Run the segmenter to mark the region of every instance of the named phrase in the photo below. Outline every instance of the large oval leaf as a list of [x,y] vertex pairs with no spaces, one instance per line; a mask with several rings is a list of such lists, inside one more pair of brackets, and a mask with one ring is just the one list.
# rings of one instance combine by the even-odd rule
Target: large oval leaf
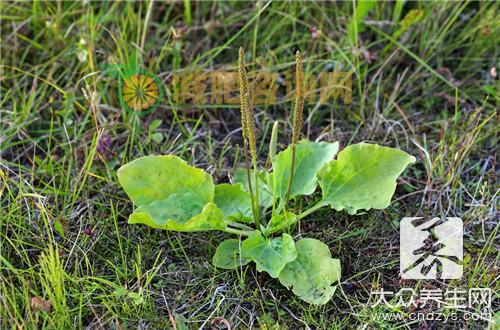
[[251,223],[253,219],[251,198],[249,193],[243,190],[241,184],[237,184],[233,185],[229,184],[220,184],[215,186],[214,203],[221,209],[228,220],[239,222]]
[[263,237],[260,231],[254,231],[248,238],[243,241],[242,246],[242,257],[251,259],[256,263],[256,267],[259,272],[266,271],[272,278],[277,278],[287,263],[293,261],[297,256],[295,248],[295,244],[291,236],[287,234],[283,234],[283,236],[272,239],[267,239]]
[[414,157],[400,150],[374,144],[360,143],[346,148],[338,154],[338,158],[327,164],[318,174],[323,196],[323,202],[338,211],[345,209],[351,214],[355,214],[359,209],[382,209],[388,207],[396,188],[396,179],[408,165],[415,161]]
[[169,155],[161,156],[148,156],[137,159],[119,169],[117,174],[120,182],[126,192],[137,207],[135,211],[129,218],[129,223],[140,223],[155,228],[183,231],[216,230],[224,230],[226,225],[222,211],[213,203],[214,195],[214,185],[211,176],[200,169],[190,166],[178,157]]
[[147,156],[139,158],[123,166],[118,170],[117,175],[120,183],[127,194],[136,206],[148,205],[156,201],[164,200],[174,193],[181,193],[190,192],[206,203],[213,201],[214,191],[214,186],[212,177],[201,169],[190,166],[184,161],[177,156],[169,155],[161,155],[159,156]]
[[[206,204],[199,213],[188,219],[184,218],[184,219],[179,218],[175,219],[163,214],[159,208],[164,204],[160,203],[152,203],[151,205],[145,208],[138,208],[138,210],[130,215],[129,220],[129,224],[145,224],[154,228],[187,232],[213,230],[223,230],[227,227],[227,223],[224,220],[224,214],[215,204],[211,203]],[[158,217],[158,214],[162,214],[162,217]]]
[[[186,192],[184,193],[177,193],[171,194],[167,199],[155,201],[147,205],[140,205],[129,218],[129,223],[142,223],[155,228],[167,229],[166,226],[168,219],[184,223],[188,221],[195,216],[201,213],[206,202],[202,200],[198,196],[190,192]],[[147,213],[147,217],[144,216],[143,213]]]
[[241,241],[236,239],[227,239],[220,244],[217,248],[212,260],[214,266],[218,268],[225,269],[234,269],[240,267],[249,263],[252,260],[248,258],[243,258],[241,255]]
[[195,231],[218,230],[223,230],[227,227],[227,223],[224,220],[224,214],[215,204],[211,203],[207,203],[203,209],[201,213],[195,216],[186,222],[182,223],[174,219],[169,219],[167,222],[167,230],[184,231],[188,231],[190,232]]
[[316,239],[305,238],[296,243],[297,258],[293,261],[287,264],[279,276],[279,280],[281,284],[288,288],[292,287],[292,291],[303,300],[313,304],[322,305],[328,302],[334,294],[336,286],[330,286],[340,279],[341,273],[340,260],[332,258],[328,246]]
[[[338,142],[333,143],[323,142],[314,142],[306,140],[302,140],[296,145],[294,170],[292,184],[290,191],[290,199],[300,195],[309,195],[313,193],[317,186],[317,173],[325,164],[333,159],[337,152],[339,147]],[[286,196],[291,175],[292,148],[291,144],[288,148],[277,154],[272,161],[273,167],[273,171],[271,177],[271,184],[279,197],[282,201]]]

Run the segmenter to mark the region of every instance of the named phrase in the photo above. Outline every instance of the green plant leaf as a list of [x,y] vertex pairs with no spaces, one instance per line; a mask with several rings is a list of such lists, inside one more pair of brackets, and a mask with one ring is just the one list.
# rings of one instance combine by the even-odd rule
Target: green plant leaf
[[158,132],[151,134],[151,138],[154,142],[159,143],[161,143],[163,141],[164,137],[162,133]]
[[118,170],[117,175],[120,183],[127,194],[136,206],[148,205],[156,201],[161,201],[166,199],[171,195],[177,193],[191,192],[206,203],[213,201],[214,193],[214,184],[211,176],[202,170],[188,165],[185,161],[176,156],[170,155],[163,155],[159,156],[147,156],[139,158],[123,166]]
[[226,218],[231,221],[250,223],[253,222],[252,206],[250,194],[242,189],[241,183],[233,185],[229,184],[220,184],[215,186],[214,202],[223,212]]
[[124,287],[120,286],[118,287],[117,287],[113,293],[114,296],[117,297],[121,297],[127,295],[128,292]]
[[316,239],[305,238],[296,243],[297,258],[293,261],[287,264],[279,276],[279,280],[281,284],[288,288],[292,287],[292,291],[303,300],[313,304],[322,305],[328,302],[334,294],[336,287],[331,285],[340,279],[341,273],[340,260],[332,258],[328,246]]
[[141,289],[140,287],[139,292],[128,292],[128,297],[131,298],[135,305],[140,305],[142,304],[144,300],[142,291],[142,287]]
[[265,233],[267,235],[283,230],[287,228],[293,224],[296,220],[297,215],[291,212],[286,212],[283,214],[277,214],[271,217],[271,219],[267,225]]
[[54,223],[54,228],[58,234],[62,237],[65,237],[65,227],[62,221],[58,219]]
[[[313,142],[306,140],[302,140],[296,146],[294,171],[292,185],[290,191],[290,199],[300,195],[309,195],[313,193],[317,186],[317,179],[316,174],[325,164],[333,159],[338,150],[338,142],[333,143],[323,142]],[[291,175],[292,149],[291,144],[288,148],[276,155],[272,162],[273,166],[273,171],[270,178],[271,186],[274,186],[278,198],[284,200],[286,196]]]
[[[169,217],[168,213],[163,206],[169,203],[158,202],[142,208],[138,208],[136,212],[132,213],[129,218],[129,224],[135,224],[140,223],[155,228],[187,232],[213,230],[223,230],[227,227],[227,223],[224,220],[224,213],[213,203],[207,203],[203,208],[200,213],[195,215],[189,219],[185,218],[180,218],[174,219]],[[191,211],[191,206],[186,206],[188,208],[183,210],[174,209],[174,212],[184,215]],[[189,201],[185,199],[185,204],[188,205]]]
[[218,268],[225,269],[234,269],[247,264],[252,260],[248,258],[243,258],[241,255],[240,241],[236,239],[227,239],[220,244],[217,248],[212,260],[214,266]]
[[[202,200],[196,195],[191,192],[187,192],[185,193],[175,193],[163,200],[155,201],[147,205],[139,206],[131,216],[130,215],[129,223],[143,223],[155,228],[160,228],[167,229],[166,224],[169,219],[173,219],[181,223],[185,223],[195,216],[201,213],[206,202]],[[146,223],[137,221],[137,216],[143,213],[148,213],[148,219],[151,218],[152,222],[148,220]],[[140,217],[141,220],[144,217]]]
[[214,185],[211,176],[200,169],[190,166],[178,157],[169,155],[161,156],[148,156],[137,159],[121,167],[117,173],[119,181],[128,195],[137,207],[134,213],[130,215],[129,220],[131,224],[140,223],[155,228],[183,231],[218,230],[225,230],[226,225],[222,211],[213,203],[214,197]]
[[297,256],[295,248],[295,244],[291,236],[287,234],[283,234],[282,237],[277,237],[273,239],[267,239],[263,237],[260,231],[254,231],[248,238],[243,241],[242,246],[242,257],[251,259],[256,263],[256,267],[259,272],[266,271],[272,278],[277,278],[287,263],[293,261]]
[[[268,180],[267,176],[270,175],[264,171],[258,171],[259,196],[259,206],[265,209],[269,208],[273,203],[273,195],[271,187],[267,184]],[[242,185],[244,191],[249,192],[248,179],[246,169],[241,169],[236,169],[234,176],[234,182]],[[255,179],[252,172],[251,174],[251,180],[252,188],[255,194]]]
[[364,17],[368,14],[371,9],[375,7],[377,1],[371,0],[358,0],[356,6],[355,14],[350,22],[348,26],[348,36],[352,43],[355,44],[357,39],[357,35],[361,32],[363,32],[365,28],[363,21]]
[[393,34],[392,39],[397,40],[399,36],[403,34],[405,32],[413,25],[419,22],[422,18],[424,14],[424,11],[419,9],[413,9],[409,11],[401,22],[399,22],[400,28]]
[[396,179],[408,165],[415,161],[414,157],[400,150],[373,144],[361,143],[346,148],[340,152],[337,159],[327,164],[318,174],[323,196],[323,202],[338,211],[345,209],[351,214],[355,214],[358,210],[363,209],[367,210],[371,208],[382,209],[389,205],[396,188]]

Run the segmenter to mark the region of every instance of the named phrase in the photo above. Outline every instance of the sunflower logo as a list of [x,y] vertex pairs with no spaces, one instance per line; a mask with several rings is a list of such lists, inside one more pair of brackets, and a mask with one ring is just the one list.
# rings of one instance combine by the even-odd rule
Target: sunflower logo
[[119,84],[118,88],[119,92],[118,94],[121,107],[130,112],[132,112],[138,115],[145,115],[151,113],[159,104],[163,97],[163,93],[161,81],[157,76],[145,70],[139,70],[118,68],[118,74]]
[[154,79],[144,74],[136,74],[125,79],[121,90],[123,101],[131,108],[135,111],[147,110],[153,106],[158,101],[159,95],[159,88]]

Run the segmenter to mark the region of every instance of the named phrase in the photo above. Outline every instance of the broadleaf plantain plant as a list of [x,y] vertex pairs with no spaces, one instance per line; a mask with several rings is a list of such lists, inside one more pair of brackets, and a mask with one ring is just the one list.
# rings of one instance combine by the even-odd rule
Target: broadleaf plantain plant
[[[350,214],[356,214],[357,210],[382,209],[388,207],[396,187],[396,179],[408,165],[414,162],[415,158],[400,150],[367,143],[356,144],[347,147],[337,154],[339,143],[317,142],[299,140],[304,99],[302,59],[298,51],[296,57],[296,97],[294,110],[292,142],[286,149],[276,154],[278,127],[277,122],[273,127],[269,151],[272,170],[258,169],[255,140],[255,125],[244,60],[244,51],[240,48],[239,69],[242,123],[246,168],[236,170],[232,184],[223,183],[215,185],[211,176],[203,170],[191,166],[175,155],[148,156],[137,159],[118,169],[118,179],[136,208],[129,218],[130,224],[144,224],[154,228],[186,232],[195,231],[218,230],[239,236],[224,241],[219,245],[213,257],[213,266],[224,269],[235,269],[254,261],[259,272],[265,271],[302,299],[313,304],[325,304],[331,299],[341,274],[340,260],[332,258],[329,248],[319,240],[301,237],[296,243],[290,234],[297,222],[320,208],[329,206],[337,211],[346,210]],[[298,211],[293,206],[300,197],[312,195],[320,184],[322,195],[319,201],[304,210]]]

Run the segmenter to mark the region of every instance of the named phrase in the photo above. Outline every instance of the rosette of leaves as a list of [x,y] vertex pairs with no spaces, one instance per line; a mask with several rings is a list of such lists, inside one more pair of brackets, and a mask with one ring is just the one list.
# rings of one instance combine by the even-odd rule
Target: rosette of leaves
[[319,240],[304,237],[295,242],[290,234],[295,224],[301,219],[322,207],[330,207],[338,211],[346,210],[350,215],[362,210],[387,208],[396,187],[396,179],[415,158],[400,150],[366,143],[348,146],[337,154],[339,143],[315,142],[303,140],[296,145],[296,164],[293,176],[290,197],[292,203],[302,197],[312,195],[320,186],[322,195],[317,203],[296,214],[284,203],[290,175],[291,146],[280,152],[272,160],[273,171],[259,170],[258,184],[252,184],[260,190],[261,228],[254,227],[251,197],[244,170],[237,170],[232,183],[214,184],[212,177],[203,170],[191,166],[178,157],[172,155],[148,156],[137,159],[119,169],[118,179],[135,206],[135,211],[129,217],[129,223],[146,225],[155,228],[179,231],[195,231],[218,230],[237,235],[237,237],[225,240],[218,247],[213,258],[213,265],[222,269],[234,269],[255,262],[258,271],[265,271],[304,300],[316,304],[323,304],[329,301],[334,292],[333,284],[339,280],[341,271],[339,260],[332,258],[329,248]]
[[[213,257],[213,266],[223,269],[235,269],[255,262],[257,271],[267,273],[303,300],[316,305],[326,304],[333,295],[341,274],[340,260],[332,257],[329,247],[319,240],[308,238],[294,239],[292,235],[297,222],[323,207],[355,214],[360,210],[383,209],[389,206],[397,184],[397,179],[407,166],[415,161],[414,157],[401,150],[368,143],[353,144],[340,151],[338,142],[315,142],[307,140],[298,140],[298,130],[295,125],[301,125],[301,113],[294,117],[294,136],[290,145],[276,155],[277,125],[273,128],[270,150],[271,169],[254,167],[252,173],[248,167],[236,170],[230,183],[214,184],[212,177],[203,170],[189,165],[177,156],[171,155],[148,156],[137,159],[121,167],[117,174],[120,183],[134,204],[136,209],[129,217],[129,223],[146,225],[154,228],[185,232],[217,230],[236,235],[220,243]],[[294,207],[301,198],[315,194],[319,187],[321,191],[318,201],[300,210]],[[252,123],[247,123],[247,127],[252,127]]]

